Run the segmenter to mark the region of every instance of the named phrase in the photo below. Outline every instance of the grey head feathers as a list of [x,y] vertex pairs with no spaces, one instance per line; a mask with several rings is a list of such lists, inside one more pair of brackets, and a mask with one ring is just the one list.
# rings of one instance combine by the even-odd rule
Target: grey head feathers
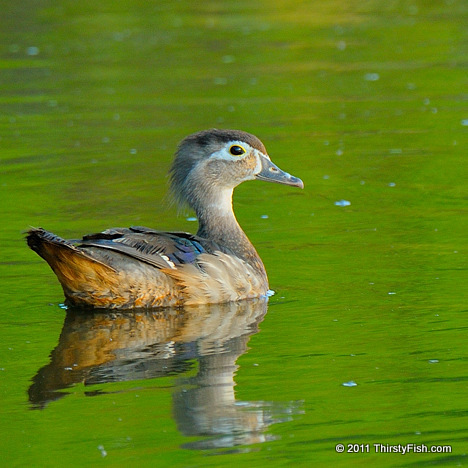
[[238,130],[229,130],[211,129],[198,132],[187,136],[179,145],[169,172],[171,188],[172,194],[181,205],[187,203],[193,207],[194,200],[191,199],[193,195],[189,193],[189,177],[193,169],[204,159],[208,159],[211,154],[219,150],[227,143],[232,141],[243,142],[267,155],[265,147],[261,141],[255,136],[246,132]]

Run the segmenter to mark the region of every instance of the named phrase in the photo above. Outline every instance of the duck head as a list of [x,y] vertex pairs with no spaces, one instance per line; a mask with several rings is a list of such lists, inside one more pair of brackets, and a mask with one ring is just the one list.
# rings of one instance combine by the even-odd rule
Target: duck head
[[177,198],[188,203],[195,208],[199,200],[216,192],[231,192],[236,186],[245,181],[255,179],[303,188],[303,181],[282,170],[272,162],[262,142],[254,135],[239,130],[225,130],[211,129],[190,135],[183,140],[179,146],[170,170],[172,189]]

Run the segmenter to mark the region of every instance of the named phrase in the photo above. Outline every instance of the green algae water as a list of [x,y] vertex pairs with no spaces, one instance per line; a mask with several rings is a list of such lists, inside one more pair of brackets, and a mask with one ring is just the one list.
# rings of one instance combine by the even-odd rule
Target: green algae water
[[[0,30],[0,194],[3,222],[0,230],[1,312],[0,374],[1,466],[362,466],[365,462],[381,466],[466,466],[468,423],[466,223],[467,170],[466,30],[468,7],[462,0],[324,1],[93,2],[4,0]],[[257,182],[245,183],[235,191],[235,214],[264,261],[275,295],[266,300],[194,309],[128,313],[87,313],[63,308],[62,290],[47,264],[26,247],[23,237],[29,226],[43,227],[69,239],[114,226],[142,225],[162,229],[197,231],[192,212],[179,212],[167,199],[167,173],[176,145],[186,134],[210,127],[243,129],[260,137],[277,165],[304,180],[305,190]]]

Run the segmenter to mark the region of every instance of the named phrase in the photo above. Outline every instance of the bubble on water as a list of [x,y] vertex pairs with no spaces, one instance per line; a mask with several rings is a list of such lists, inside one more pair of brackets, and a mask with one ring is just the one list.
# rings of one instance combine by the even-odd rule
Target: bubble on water
[[102,457],[106,457],[107,455],[107,451],[105,450],[103,445],[98,445],[98,449],[101,453]]
[[218,78],[214,78],[214,84],[217,85],[226,85],[227,83],[227,79],[223,77],[216,77]]
[[368,73],[364,75],[364,79],[367,81],[378,81],[380,79],[380,75],[377,73]]
[[342,386],[349,387],[353,387],[357,386],[357,383],[354,381],[350,381],[342,383]]
[[345,207],[346,206],[350,206],[351,204],[351,202],[347,200],[337,200],[339,201],[335,201],[334,205],[337,206]]
[[343,40],[339,41],[336,45],[337,49],[342,51],[345,50],[347,45],[345,41]]
[[233,55],[226,55],[222,57],[222,62],[227,64],[235,62],[236,59],[235,58]]
[[39,48],[35,46],[31,46],[26,49],[26,54],[30,56],[37,56],[39,53]]

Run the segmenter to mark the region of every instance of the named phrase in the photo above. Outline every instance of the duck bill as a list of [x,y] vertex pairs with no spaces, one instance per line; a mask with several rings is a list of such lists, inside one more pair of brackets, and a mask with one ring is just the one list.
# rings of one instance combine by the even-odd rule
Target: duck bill
[[304,188],[304,184],[302,180],[298,178],[293,176],[286,172],[282,170],[266,157],[260,156],[261,166],[261,171],[255,175],[256,179],[276,183],[298,187],[302,189]]

